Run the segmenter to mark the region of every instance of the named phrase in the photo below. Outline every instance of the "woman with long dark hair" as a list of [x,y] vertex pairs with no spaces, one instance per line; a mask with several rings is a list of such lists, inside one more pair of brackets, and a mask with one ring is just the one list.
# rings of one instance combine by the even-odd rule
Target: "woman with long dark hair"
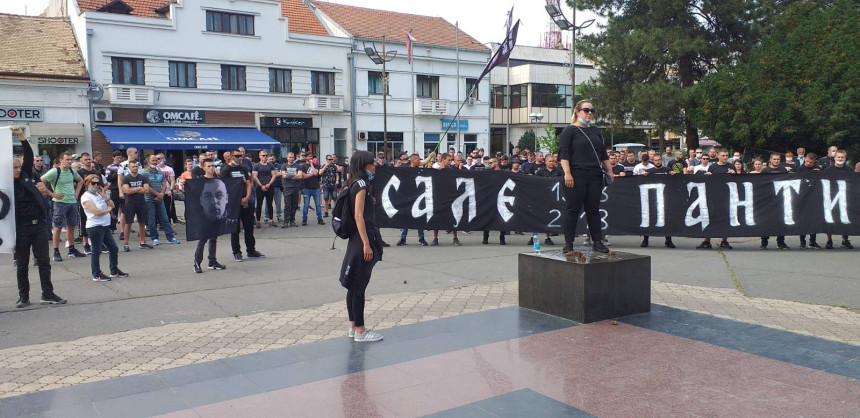
[[357,151],[352,156],[348,171],[348,179],[344,187],[349,194],[357,231],[349,238],[340,275],[340,283],[347,289],[346,302],[350,326],[348,335],[358,342],[370,342],[382,340],[381,335],[366,328],[364,322],[365,292],[370,280],[373,268],[382,256],[382,239],[375,222],[374,214],[375,198],[371,183],[377,167],[372,153],[365,151]]
[[576,104],[570,125],[564,129],[560,136],[558,152],[564,174],[564,193],[566,204],[563,226],[565,237],[564,253],[572,253],[577,221],[584,207],[589,231],[594,251],[608,253],[609,251],[602,242],[603,237],[599,212],[599,206],[604,185],[603,178],[604,173],[614,179],[614,175],[603,142],[603,138],[598,129],[592,125],[594,114],[594,106],[590,101],[582,100]]

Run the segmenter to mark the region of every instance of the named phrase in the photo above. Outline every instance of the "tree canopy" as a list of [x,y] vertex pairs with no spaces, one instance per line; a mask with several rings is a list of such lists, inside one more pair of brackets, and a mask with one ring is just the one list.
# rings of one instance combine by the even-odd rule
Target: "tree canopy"
[[709,75],[697,86],[695,119],[707,135],[723,144],[739,147],[749,146],[782,151],[802,146],[817,152],[833,144],[860,153],[860,2],[853,0],[807,1],[794,3],[776,18],[773,26],[757,48],[736,65],[721,67],[719,71]]
[[729,63],[746,53],[757,43],[766,8],[754,0],[576,0],[567,2],[579,9],[589,9],[605,17],[607,21],[601,32],[583,37],[577,45],[577,51],[600,67],[597,83],[584,86],[584,93],[598,102],[602,113],[612,122],[621,124],[632,121],[649,121],[655,123],[658,129],[673,129],[685,132],[687,147],[698,147],[698,131],[692,119],[700,102],[695,96],[695,84],[721,64]]

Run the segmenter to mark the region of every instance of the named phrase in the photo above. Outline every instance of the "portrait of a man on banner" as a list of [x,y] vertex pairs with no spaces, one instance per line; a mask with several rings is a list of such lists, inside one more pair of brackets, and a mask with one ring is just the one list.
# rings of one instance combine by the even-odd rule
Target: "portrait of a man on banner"
[[223,179],[217,178],[199,178],[189,180],[186,187],[186,208],[185,217],[187,222],[186,239],[190,241],[214,238],[237,231],[240,207],[245,185],[240,179],[228,178]]

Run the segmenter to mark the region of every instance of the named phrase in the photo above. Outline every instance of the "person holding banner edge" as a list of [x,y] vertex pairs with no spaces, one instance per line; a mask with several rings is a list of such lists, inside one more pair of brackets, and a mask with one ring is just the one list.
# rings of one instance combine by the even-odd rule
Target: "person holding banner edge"
[[31,249],[38,265],[42,294],[41,303],[46,304],[66,304],[66,300],[61,298],[54,293],[51,278],[51,267],[46,236],[48,229],[46,219],[48,207],[42,197],[57,194],[49,192],[45,185],[34,178],[34,153],[21,128],[13,125],[10,131],[20,139],[23,150],[23,160],[13,159],[14,198],[16,230],[16,240],[15,244],[17,276],[19,298],[16,304],[16,308],[23,308],[30,305],[29,296],[29,260]]
[[609,253],[608,249],[602,242],[603,237],[599,212],[599,206],[604,185],[603,176],[605,175],[614,180],[614,174],[603,144],[602,136],[596,127],[591,126],[594,116],[594,106],[589,100],[582,100],[576,104],[570,125],[563,130],[560,136],[558,152],[564,174],[564,192],[566,203],[563,226],[565,238],[563,253],[572,254],[578,218],[584,207],[593,250],[598,252]]

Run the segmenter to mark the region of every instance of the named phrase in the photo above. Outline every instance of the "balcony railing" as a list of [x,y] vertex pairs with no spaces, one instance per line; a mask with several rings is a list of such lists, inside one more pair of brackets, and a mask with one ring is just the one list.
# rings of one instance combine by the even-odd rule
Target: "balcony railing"
[[107,86],[108,98],[111,104],[154,105],[154,87],[135,85],[117,85],[111,84]]
[[343,111],[344,105],[344,100],[342,96],[316,95],[309,95],[305,101],[305,106],[309,111],[320,112],[339,112]]
[[414,105],[415,113],[418,115],[448,115],[448,101],[435,99],[420,99],[415,99]]

